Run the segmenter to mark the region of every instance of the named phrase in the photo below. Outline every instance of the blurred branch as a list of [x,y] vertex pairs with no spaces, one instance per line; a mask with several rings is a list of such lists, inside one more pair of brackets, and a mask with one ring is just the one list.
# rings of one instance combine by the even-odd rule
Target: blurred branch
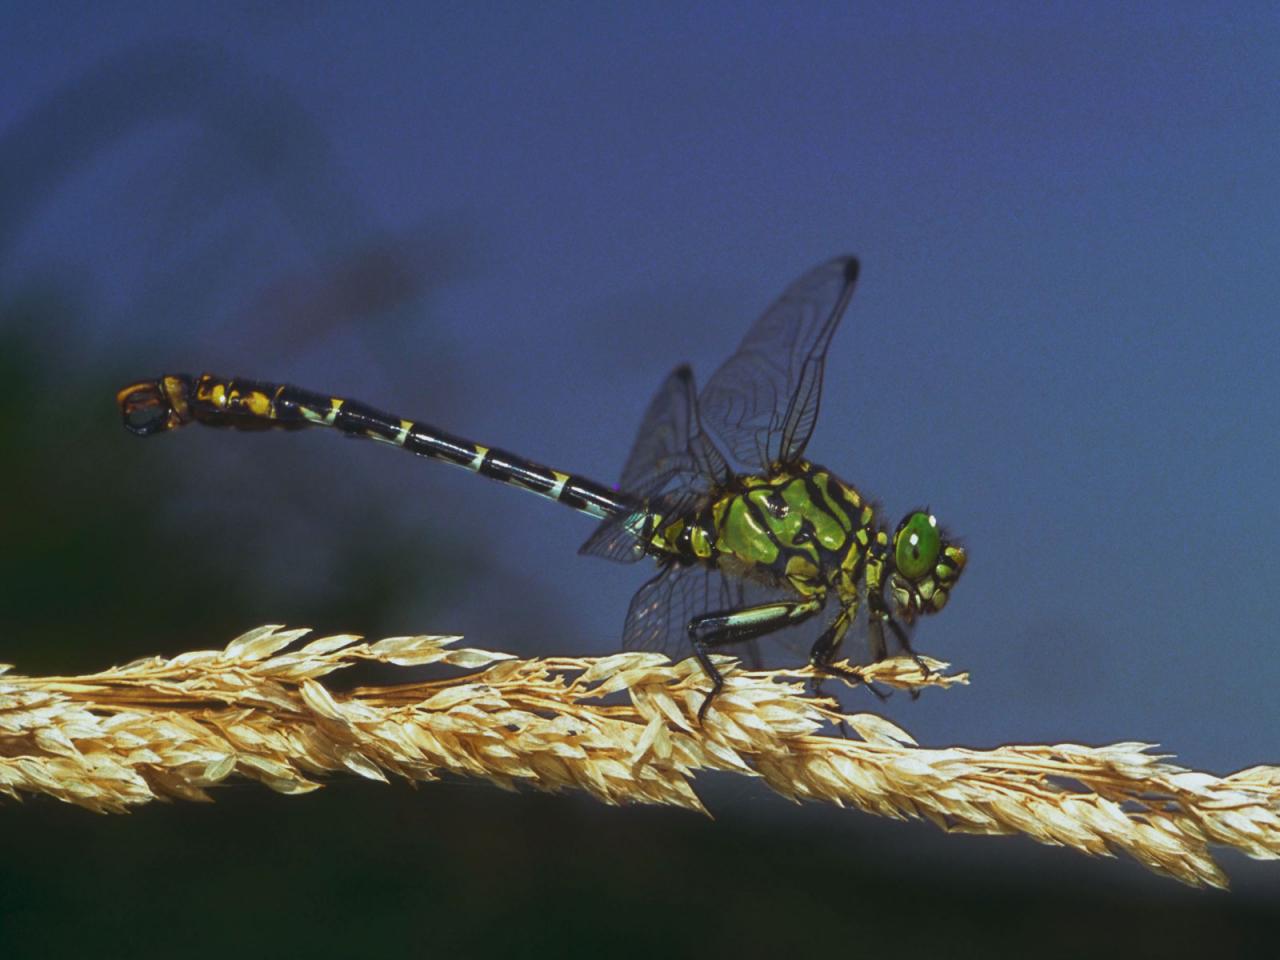
[[[662,803],[703,810],[690,782],[700,770],[721,770],[759,778],[789,799],[826,801],[896,818],[922,817],[951,832],[1025,835],[1099,856],[1123,850],[1147,867],[1193,885],[1227,885],[1207,846],[1221,843],[1263,860],[1280,857],[1280,767],[1257,767],[1222,778],[1177,767],[1142,744],[1009,746],[988,750],[922,748],[902,730],[875,714],[842,715],[834,702],[805,693],[811,670],[744,671],[730,658],[717,658],[727,673],[725,690],[698,725],[706,679],[694,660],[673,664],[657,654],[627,653],[601,658],[514,659],[505,654],[449,646],[457,638],[420,636],[365,643],[352,636],[326,637],[289,650],[307,632],[268,626],[236,638],[226,649],[152,658],[82,677],[0,676],[0,792],[16,799],[27,793],[47,795],[100,812],[122,812],[156,799],[210,800],[207,790],[236,774],[286,794],[317,790],[322,776],[345,770],[370,779],[436,780],[444,773],[483,778],[505,788],[580,789],[607,803]],[[336,692],[321,680],[362,660],[406,667],[440,663],[469,671],[458,677]],[[906,688],[967,682],[932,660],[928,677],[909,659],[899,658],[859,669],[866,679]],[[822,736],[821,729],[843,723],[858,737]]]

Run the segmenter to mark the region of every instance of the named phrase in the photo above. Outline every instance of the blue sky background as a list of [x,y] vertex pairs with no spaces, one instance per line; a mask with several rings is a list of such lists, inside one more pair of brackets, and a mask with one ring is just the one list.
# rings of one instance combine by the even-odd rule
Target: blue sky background
[[[917,648],[973,672],[971,688],[892,699],[885,710],[926,744],[1138,740],[1158,742],[1191,766],[1221,772],[1280,760],[1280,649],[1277,645],[1280,297],[1280,18],[1270,4],[790,5],[435,4],[388,10],[333,4],[13,4],[0,17],[0,288],[48,281],[75,290],[80,309],[40,340],[68,383],[108,358],[125,376],[200,369],[291,381],[352,396],[604,481],[618,474],[648,397],[672,365],[689,360],[703,382],[758,314],[797,274],[840,252],[862,257],[862,281],[829,356],[822,414],[809,453],[899,514],[927,502],[968,547],[971,561],[947,611],[917,632]],[[613,650],[630,595],[647,574],[575,556],[588,520],[435,465],[322,435],[241,437],[204,432],[139,444],[120,433],[105,465],[140,462],[183,496],[137,492],[178,530],[199,514],[278,585],[255,608],[273,620],[272,595],[301,610],[353,572],[335,531],[359,529],[371,501],[392,512],[407,537],[462,543],[494,565],[477,583],[424,595],[387,615],[396,630],[463,632],[477,645],[553,654]],[[92,426],[117,431],[108,393]],[[251,501],[266,488],[285,495],[269,510]],[[67,448],[66,469],[98,470]],[[1231,864],[1275,891],[1275,877]],[[222,643],[193,626],[191,646]]]

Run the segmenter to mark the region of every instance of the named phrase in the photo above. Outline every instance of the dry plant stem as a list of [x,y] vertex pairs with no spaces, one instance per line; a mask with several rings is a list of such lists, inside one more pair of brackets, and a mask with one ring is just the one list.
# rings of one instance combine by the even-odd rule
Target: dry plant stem
[[[155,799],[209,800],[208,789],[237,774],[287,794],[314,790],[325,775],[346,770],[371,779],[433,780],[446,773],[484,778],[505,788],[580,789],[607,803],[664,803],[702,810],[690,781],[702,769],[756,776],[789,799],[826,801],[896,818],[923,817],[947,830],[983,834],[1017,834],[1103,856],[1124,851],[1146,866],[1190,884],[1226,886],[1226,878],[1210,856],[1209,843],[1233,847],[1256,859],[1280,857],[1280,767],[1257,767],[1222,778],[1177,767],[1139,742],[1090,747],[1074,744],[1009,746],[988,750],[921,748],[900,728],[873,714],[841,715],[834,702],[807,695],[810,670],[748,672],[719,657],[727,684],[700,727],[695,718],[705,693],[706,680],[694,661],[672,664],[657,654],[518,660],[505,654],[449,647],[458,638],[418,636],[364,643],[351,636],[325,637],[291,650],[307,631],[262,627],[234,640],[226,649],[147,659],[84,677],[0,676],[0,792],[16,799],[27,793],[48,795],[101,812],[122,812]],[[332,692],[321,679],[360,660],[408,667],[443,663],[469,672],[447,679]],[[928,677],[908,658],[860,669],[868,681],[910,688],[968,682],[932,660]],[[857,738],[823,734],[843,721]]]

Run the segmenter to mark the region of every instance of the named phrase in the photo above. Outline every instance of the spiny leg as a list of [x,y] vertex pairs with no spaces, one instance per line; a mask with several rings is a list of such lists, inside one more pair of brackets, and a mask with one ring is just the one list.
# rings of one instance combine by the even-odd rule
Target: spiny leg
[[[856,683],[864,684],[882,701],[887,699],[887,695],[870,683],[858,672],[846,667],[837,666],[834,661],[849,625],[856,613],[856,607],[852,610],[843,610],[833,623],[818,638],[810,652],[810,663],[820,675],[834,676]],[[821,693],[821,677],[815,677],[814,692]]]
[[873,607],[869,618],[868,629],[868,640],[869,650],[872,662],[879,662],[887,658],[887,647],[884,635],[884,625],[887,615],[882,612],[876,612]]
[[[884,625],[888,624],[900,646],[912,658],[927,679],[931,672],[920,656],[916,654],[911,646],[908,635],[901,625],[895,620],[881,604],[872,603],[868,632],[869,642],[874,663],[887,658],[887,647],[884,635]],[[919,698],[919,689],[911,688],[909,692],[913,699]]]
[[707,614],[690,620],[688,631],[695,655],[713,685],[697,714],[700,725],[709,707],[724,685],[723,677],[710,659],[708,652],[717,647],[744,642],[801,622],[818,612],[824,603],[818,597],[802,601],[772,602],[725,612]]
[[868,634],[872,658],[876,663],[887,657],[888,653],[884,635],[885,623],[891,629],[901,649],[911,657],[926,677],[930,675],[930,670],[919,655],[913,649],[905,629],[889,612],[882,596],[875,592],[868,592],[868,602],[870,613]]
[[[927,679],[931,674],[931,670],[919,655],[913,650],[906,632],[896,620],[889,619],[888,622],[903,650],[910,656],[921,671],[923,677]],[[920,697],[920,689],[912,686],[909,691],[913,700]]]

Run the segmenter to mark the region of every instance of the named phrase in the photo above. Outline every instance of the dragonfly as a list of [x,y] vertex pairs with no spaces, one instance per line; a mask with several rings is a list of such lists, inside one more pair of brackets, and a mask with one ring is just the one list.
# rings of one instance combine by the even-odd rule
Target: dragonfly
[[817,620],[821,628],[807,655],[815,674],[861,683],[862,675],[836,657],[856,621],[864,624],[869,655],[877,662],[888,655],[886,632],[919,663],[908,634],[919,619],[943,609],[966,564],[966,553],[927,508],[909,510],[891,530],[875,503],[830,470],[804,458],[818,416],[826,354],[859,278],[859,261],[849,255],[826,262],[798,278],[751,326],[736,350],[698,392],[691,368],[679,365],[664,381],[646,412],[617,487],[601,484],[361,403],[284,384],[212,375],[169,374],[127,385],[116,395],[124,424],[131,433],[147,437],[194,423],[241,430],[324,428],[388,444],[554,500],[601,522],[578,552],[624,563],[654,558],[658,571],[633,595],[622,631],[624,649],[662,652],[677,659],[691,651],[711,684],[697,715],[701,723],[725,684],[711,653]]

